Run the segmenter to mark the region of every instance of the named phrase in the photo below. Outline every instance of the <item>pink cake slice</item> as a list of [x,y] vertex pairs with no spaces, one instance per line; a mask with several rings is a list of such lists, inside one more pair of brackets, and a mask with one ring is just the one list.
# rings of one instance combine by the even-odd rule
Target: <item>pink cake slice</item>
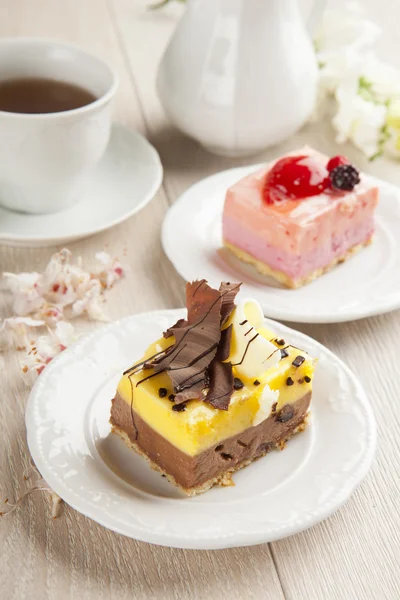
[[[287,199],[281,202],[267,203],[264,198],[264,187],[268,172],[275,163],[271,164],[242,179],[228,189],[223,212],[223,244],[241,260],[254,265],[259,272],[270,275],[288,287],[295,288],[313,280],[338,263],[342,262],[357,250],[370,243],[374,230],[374,211],[378,201],[378,188],[370,183],[364,174],[360,174],[360,181],[352,191],[328,191],[300,200]],[[292,154],[311,156],[325,166],[329,158],[309,148],[304,148]]]

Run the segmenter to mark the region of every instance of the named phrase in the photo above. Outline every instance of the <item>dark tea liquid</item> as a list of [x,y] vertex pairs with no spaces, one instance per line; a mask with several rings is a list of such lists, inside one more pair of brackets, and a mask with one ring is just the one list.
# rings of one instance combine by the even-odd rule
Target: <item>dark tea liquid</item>
[[79,86],[70,83],[44,78],[19,78],[0,81],[0,111],[19,113],[34,114],[62,112],[82,107],[91,103],[97,99],[91,92]]

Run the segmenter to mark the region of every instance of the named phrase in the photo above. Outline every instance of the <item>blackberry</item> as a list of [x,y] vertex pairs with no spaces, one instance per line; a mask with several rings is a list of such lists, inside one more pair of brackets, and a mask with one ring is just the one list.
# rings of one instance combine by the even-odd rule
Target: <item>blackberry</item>
[[356,185],[360,182],[359,172],[354,166],[347,164],[343,165],[340,165],[334,168],[329,174],[331,182],[333,188],[343,191],[352,191]]

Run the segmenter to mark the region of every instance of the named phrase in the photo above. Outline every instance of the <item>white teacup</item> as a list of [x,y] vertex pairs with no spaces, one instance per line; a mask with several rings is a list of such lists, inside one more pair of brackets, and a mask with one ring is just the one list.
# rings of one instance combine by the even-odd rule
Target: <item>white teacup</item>
[[0,204],[12,210],[34,213],[46,213],[58,211],[78,201],[82,195],[83,185],[90,171],[103,155],[109,141],[111,122],[111,102],[118,84],[116,75],[102,60],[76,47],[64,43],[36,38],[12,38],[0,40],[0,80],[31,78],[46,78],[71,83],[87,90],[97,98],[94,102],[76,109],[50,113],[32,114],[0,111]]

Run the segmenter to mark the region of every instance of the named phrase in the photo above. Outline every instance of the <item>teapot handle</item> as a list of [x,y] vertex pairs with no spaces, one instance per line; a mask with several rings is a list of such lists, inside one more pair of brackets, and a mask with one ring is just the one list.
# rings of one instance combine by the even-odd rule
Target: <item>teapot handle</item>
[[313,36],[316,27],[321,21],[327,2],[326,0],[314,0],[314,4],[310,15],[307,24],[307,29],[311,37]]

